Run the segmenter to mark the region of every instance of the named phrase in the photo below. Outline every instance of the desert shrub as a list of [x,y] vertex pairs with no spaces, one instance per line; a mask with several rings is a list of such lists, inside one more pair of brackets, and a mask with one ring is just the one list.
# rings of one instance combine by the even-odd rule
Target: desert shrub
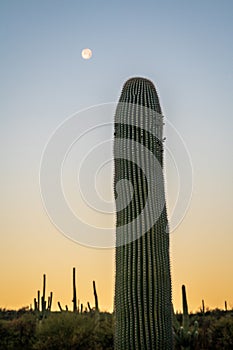
[[7,324],[9,322],[2,320],[0,320],[0,350],[2,350],[6,349],[7,343],[9,336],[9,334]]
[[[91,312],[81,314],[69,312],[54,312],[48,313],[41,318],[37,313],[28,312],[15,314],[15,318],[12,319],[12,314],[4,312],[3,319],[0,319],[0,350],[88,350],[109,350],[113,349],[114,318],[114,314]],[[196,314],[190,315],[190,330],[192,333],[194,322],[198,321],[198,332],[197,343],[188,345],[190,350],[206,350],[210,349],[215,350],[226,350],[233,349],[233,311],[226,312],[215,310],[206,314]],[[181,349],[183,345],[177,343],[177,340],[175,343],[175,349]]]
[[70,349],[70,345],[72,342],[72,338],[76,327],[76,323],[77,315],[70,313],[63,312],[61,313],[57,313],[49,315],[48,317],[39,321],[37,326],[36,335],[37,340],[34,346],[34,349],[43,350],[58,349],[56,350],[63,349]]
[[41,320],[38,324],[36,334],[37,341],[34,345],[33,349],[38,350],[83,350],[104,350],[102,349],[108,350],[113,349],[113,332],[111,315],[100,314],[96,313],[78,314],[67,312],[50,314],[46,319]]
[[211,337],[210,348],[214,350],[218,350],[222,349],[227,350],[232,350],[233,348],[233,317],[229,315],[230,316],[221,317],[221,318],[217,320],[213,320],[213,323],[212,321],[210,327]]
[[73,347],[72,349],[76,350],[77,349],[84,350],[88,349],[92,350],[108,350],[113,349],[113,343],[114,345],[113,336],[114,329],[113,331],[112,315],[108,314],[94,314],[91,318],[89,314],[81,325],[83,326],[76,329]]
[[32,349],[35,340],[36,318],[31,314],[26,314],[20,317],[9,321],[3,320],[0,321],[0,350],[27,350]]

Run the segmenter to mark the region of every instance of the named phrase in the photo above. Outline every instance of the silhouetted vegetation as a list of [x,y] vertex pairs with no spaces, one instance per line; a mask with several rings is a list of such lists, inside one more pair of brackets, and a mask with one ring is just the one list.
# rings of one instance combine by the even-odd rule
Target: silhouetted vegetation
[[[24,309],[16,311],[12,311],[0,309],[0,350],[67,350],[65,349],[74,350],[107,350],[113,349],[114,325],[114,315],[109,313],[91,312],[76,313],[69,311],[47,313],[42,320],[35,311]],[[175,350],[183,349],[204,350],[208,349],[219,350],[228,350],[233,349],[233,311],[224,311],[217,309],[204,313],[189,314],[189,331],[185,330],[185,338],[186,342],[182,343],[181,339],[175,337]],[[175,317],[182,330],[183,314],[178,312]],[[192,339],[194,329],[198,334]],[[187,343],[189,336],[192,341]],[[195,327],[198,323],[198,328]],[[174,333],[176,331],[174,326]]]
[[217,309],[211,311],[205,307],[204,299],[202,302],[202,306],[197,314],[189,314],[188,309],[188,305],[185,286],[182,284],[182,300],[183,312],[175,314],[173,312],[173,327],[175,350],[185,349],[189,350],[222,349],[233,349],[233,310],[228,313],[225,300],[225,311]]
[[[43,275],[43,290],[41,294],[38,290],[37,296],[34,300],[34,308],[24,307],[18,310],[14,310],[0,309],[0,350],[93,350],[107,350],[114,349],[115,315],[110,313],[100,311],[95,281],[93,281],[93,290],[95,306],[91,307],[89,301],[84,309],[77,299],[75,273],[75,268],[73,268],[73,312],[69,311],[67,305],[65,309],[60,306],[60,311],[51,311],[52,299],[52,292],[46,301],[45,297],[46,285],[46,275]],[[229,311],[225,300],[225,310],[216,309],[211,311],[206,307],[203,299],[200,311],[194,314],[188,312],[188,305],[185,286],[183,284],[182,289],[182,302],[183,308],[182,313],[173,313],[173,328],[174,350],[205,350],[209,349],[216,350],[233,350],[233,309]]]
[[113,349],[113,324],[112,315],[108,313],[97,313],[91,312],[82,314],[69,312],[50,312],[44,319],[38,319],[38,315],[33,311],[29,311],[25,314],[19,316],[15,318],[6,320],[7,310],[0,310],[0,350],[16,349],[18,350],[25,349],[45,350],[86,349]]

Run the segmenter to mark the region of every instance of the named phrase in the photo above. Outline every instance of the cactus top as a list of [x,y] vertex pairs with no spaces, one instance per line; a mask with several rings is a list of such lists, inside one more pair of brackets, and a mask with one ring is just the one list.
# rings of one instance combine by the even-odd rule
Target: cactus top
[[157,92],[155,87],[153,83],[148,79],[141,77],[135,77],[127,80],[124,85],[122,91],[121,97],[119,102],[125,102],[139,105],[144,106],[153,110],[160,114],[162,114],[162,113]]

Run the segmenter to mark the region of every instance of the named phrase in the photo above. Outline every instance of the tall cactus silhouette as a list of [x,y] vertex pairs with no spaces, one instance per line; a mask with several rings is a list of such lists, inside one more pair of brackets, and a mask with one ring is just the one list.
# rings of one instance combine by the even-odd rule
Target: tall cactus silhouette
[[172,322],[171,285],[169,250],[169,238],[167,214],[165,202],[163,171],[163,119],[160,105],[156,90],[152,82],[144,78],[132,78],[125,83],[116,109],[115,120],[114,145],[114,160],[115,164],[114,187],[116,206],[116,268],[115,291],[115,314],[116,318],[115,345],[115,350],[142,349],[171,350],[173,347]]

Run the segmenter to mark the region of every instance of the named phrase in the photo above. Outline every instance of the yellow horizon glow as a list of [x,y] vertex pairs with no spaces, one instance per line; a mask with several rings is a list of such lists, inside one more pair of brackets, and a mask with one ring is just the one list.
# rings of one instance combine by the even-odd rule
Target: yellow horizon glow
[[[59,300],[63,307],[68,306],[72,311],[72,268],[76,266],[77,282],[77,297],[85,307],[88,301],[94,307],[94,299],[92,287],[92,280],[96,281],[100,310],[113,312],[114,284],[114,249],[103,250],[83,247],[74,243],[58,233],[54,229],[48,234],[46,244],[38,236],[33,241],[38,250],[28,250],[17,257],[20,246],[11,245],[10,249],[1,254],[1,260],[9,262],[1,272],[0,301],[0,308],[16,309],[33,304],[33,300],[37,295],[37,289],[42,290],[42,279],[44,272],[47,277],[46,298],[52,290],[54,295],[52,310],[58,310],[57,304]],[[171,240],[171,262],[172,272],[173,302],[175,310],[182,311],[181,285],[185,283],[187,292],[189,311],[198,311],[201,306],[202,299],[204,299],[206,307],[212,309],[217,308],[224,309],[224,302],[227,301],[229,310],[233,307],[232,293],[233,284],[230,278],[231,272],[231,264],[226,271],[226,263],[224,259],[214,266],[214,256],[209,258],[209,262],[205,261],[204,255],[200,254],[196,261],[193,257],[198,244],[192,243],[194,250],[182,248],[182,253],[176,249],[183,237],[181,232],[176,232]],[[51,257],[51,248],[53,252]],[[3,261],[0,266],[3,267]]]

